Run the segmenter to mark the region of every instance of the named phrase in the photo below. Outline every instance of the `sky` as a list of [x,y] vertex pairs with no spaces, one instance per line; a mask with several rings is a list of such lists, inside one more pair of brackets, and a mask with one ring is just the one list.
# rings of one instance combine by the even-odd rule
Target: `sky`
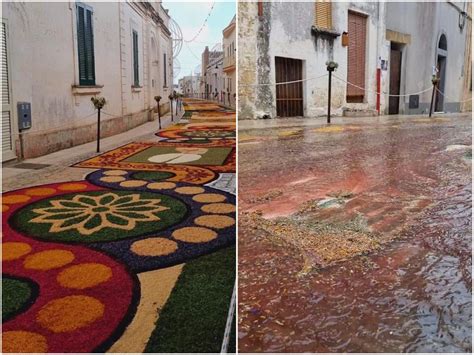
[[[169,9],[169,14],[178,24],[181,29],[183,36],[183,43],[181,51],[178,56],[178,60],[181,68],[180,72],[174,80],[176,84],[178,79],[186,75],[190,75],[193,70],[201,63],[201,55],[204,50],[206,45],[211,49],[216,43],[222,43],[222,30],[229,24],[236,12],[236,4],[234,1],[198,2],[179,2],[168,0],[163,0],[162,4],[165,9]],[[199,35],[193,42],[187,43],[186,41],[191,41],[199,31],[205,20],[211,8],[213,3],[215,4],[207,23]]]

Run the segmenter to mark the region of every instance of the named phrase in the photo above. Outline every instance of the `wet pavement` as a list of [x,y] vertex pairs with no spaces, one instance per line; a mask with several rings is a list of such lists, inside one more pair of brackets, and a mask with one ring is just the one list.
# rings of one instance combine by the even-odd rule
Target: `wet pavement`
[[[471,300],[471,226],[472,222],[471,183],[471,118],[469,114],[437,117],[433,119],[419,116],[361,119],[336,119],[332,126],[326,126],[322,120],[274,120],[239,123],[239,326],[239,349],[243,352],[466,352],[472,351],[471,334],[472,305]],[[305,261],[299,249],[273,241],[272,236],[242,216],[255,211],[265,219],[301,222],[326,223],[334,225],[360,219],[365,223],[365,228],[379,237],[381,242],[378,248],[326,263],[316,263],[309,272],[301,274]],[[316,256],[325,255],[321,250],[313,250]],[[345,198],[334,199],[342,194]]]

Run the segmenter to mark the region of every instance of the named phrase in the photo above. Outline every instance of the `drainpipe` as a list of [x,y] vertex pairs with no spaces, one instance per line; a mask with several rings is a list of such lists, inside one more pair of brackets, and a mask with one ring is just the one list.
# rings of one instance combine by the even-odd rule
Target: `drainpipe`
[[381,65],[382,53],[381,46],[384,40],[385,30],[384,32],[383,24],[385,24],[384,17],[385,11],[385,1],[378,2],[377,10],[378,14],[377,31],[376,56],[377,54],[376,71],[376,93],[377,91],[376,98],[376,107],[378,115],[380,115],[381,97],[380,98],[381,88]]

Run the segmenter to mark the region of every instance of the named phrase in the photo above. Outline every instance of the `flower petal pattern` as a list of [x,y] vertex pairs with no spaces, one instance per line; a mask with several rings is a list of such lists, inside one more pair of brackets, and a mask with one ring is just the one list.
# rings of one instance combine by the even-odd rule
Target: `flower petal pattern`
[[51,224],[49,231],[55,233],[70,230],[76,230],[82,235],[89,236],[105,228],[128,230],[135,228],[137,222],[159,221],[158,213],[169,209],[168,207],[160,205],[161,199],[144,199],[138,194],[132,194],[125,196],[110,192],[95,196],[78,194],[71,199],[59,199],[50,201],[51,207],[39,208],[32,211],[39,215],[30,220],[31,223],[47,223]]

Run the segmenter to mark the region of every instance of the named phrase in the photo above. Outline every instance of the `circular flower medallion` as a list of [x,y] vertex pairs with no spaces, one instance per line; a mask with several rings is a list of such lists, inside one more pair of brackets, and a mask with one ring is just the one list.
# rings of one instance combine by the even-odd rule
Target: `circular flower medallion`
[[165,229],[180,222],[185,216],[187,212],[187,206],[179,200],[169,196],[147,192],[131,191],[88,191],[51,197],[28,205],[13,215],[11,221],[14,228],[31,236],[49,240],[86,243],[110,241],[129,238],[148,233]]

